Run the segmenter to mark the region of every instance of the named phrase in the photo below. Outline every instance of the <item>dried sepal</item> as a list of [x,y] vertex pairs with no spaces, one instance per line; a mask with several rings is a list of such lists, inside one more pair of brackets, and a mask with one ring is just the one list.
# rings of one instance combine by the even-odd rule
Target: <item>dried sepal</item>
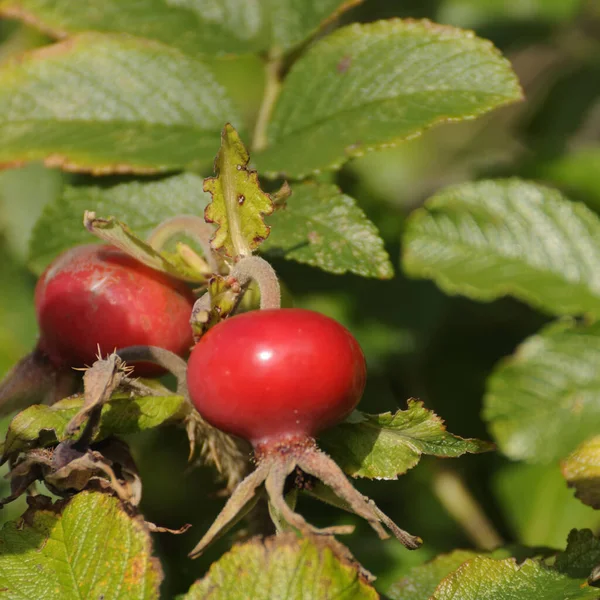
[[[310,438],[287,439],[256,447],[255,452],[257,468],[237,486],[223,509],[204,536],[190,554],[192,558],[199,556],[209,544],[225,532],[247,512],[250,505],[255,502],[260,487],[264,484],[270,505],[277,515],[277,519],[306,535],[328,536],[351,533],[354,528],[349,526],[318,528],[311,525],[286,502],[286,481],[297,469],[317,479],[333,491],[339,502],[345,509],[366,519],[382,540],[389,537],[386,528],[393,533],[395,537],[409,549],[417,549],[422,543],[421,539],[406,532],[400,528],[376,506],[374,502],[356,490],[336,463],[318,448],[315,442]],[[303,480],[299,487],[304,487]]]
[[234,312],[238,305],[241,298],[242,287],[236,279],[232,277],[225,277],[214,273],[209,279],[206,293],[197,300],[192,311],[190,322],[194,335],[196,341],[210,328]]
[[98,360],[94,362],[92,366],[84,369],[83,381],[84,385],[84,403],[80,411],[70,420],[66,430],[67,435],[74,435],[96,407],[100,407],[110,399],[112,394],[120,387],[132,372],[133,368],[128,366],[115,352],[103,359],[98,347]]
[[200,541],[189,554],[190,558],[195,558],[201,555],[208,546],[231,528],[253,508],[257,501],[257,490],[264,482],[269,472],[270,464],[263,462],[241,482],[236,487],[227,501],[224,507],[208,530]]

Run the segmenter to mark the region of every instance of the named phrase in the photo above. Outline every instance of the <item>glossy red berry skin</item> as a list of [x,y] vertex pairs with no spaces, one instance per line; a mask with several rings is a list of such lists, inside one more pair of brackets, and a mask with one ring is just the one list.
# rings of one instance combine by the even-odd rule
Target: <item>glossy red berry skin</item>
[[207,332],[194,347],[188,363],[188,386],[191,399],[200,414],[215,427],[248,440],[255,446],[290,437],[311,437],[343,420],[357,405],[362,395],[366,379],[365,359],[357,340],[339,323],[317,312],[291,308],[287,309],[258,310],[238,315],[221,322]]
[[[162,347],[179,355],[186,355],[193,342],[189,321],[195,297],[185,284],[146,266],[114,247],[94,244],[76,247],[64,252],[49,266],[38,281],[35,292],[35,306],[40,332],[38,348],[48,356],[56,368],[89,366],[95,361],[99,346],[104,356],[116,349],[137,345],[150,345]],[[153,365],[141,363],[135,367],[135,376],[151,376],[163,372]]]

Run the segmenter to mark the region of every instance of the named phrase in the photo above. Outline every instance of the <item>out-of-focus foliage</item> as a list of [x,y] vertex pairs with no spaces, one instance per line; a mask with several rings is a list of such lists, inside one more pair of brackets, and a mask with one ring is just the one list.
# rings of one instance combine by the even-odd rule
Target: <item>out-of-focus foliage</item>
[[[444,294],[431,282],[406,279],[400,263],[400,241],[408,215],[441,188],[471,180],[520,177],[558,188],[568,198],[600,213],[600,178],[596,175],[600,150],[600,87],[597,76],[600,51],[600,11],[595,1],[501,2],[489,0],[367,0],[341,16],[342,23],[400,16],[431,19],[443,24],[473,27],[478,35],[493,40],[511,61],[528,100],[473,121],[446,125],[396,147],[352,159],[337,173],[319,177],[319,185],[338,185],[379,229],[397,273],[393,279],[377,281],[350,274],[334,275],[313,269],[308,248],[293,249],[300,264],[275,258],[273,263],[296,305],[323,311],[344,323],[355,333],[366,353],[370,375],[361,410],[371,414],[404,408],[408,397],[417,397],[447,421],[448,430],[464,437],[492,437],[480,415],[487,379],[494,371],[497,414],[516,401],[526,417],[517,424],[522,429],[540,417],[557,420],[561,413],[514,395],[501,401],[501,379],[519,366],[514,362],[497,364],[548,320],[548,315],[508,298],[485,304]],[[0,176],[0,371],[4,372],[34,345],[36,329],[33,311],[33,278],[27,267],[26,250],[33,224],[44,207],[56,239],[33,237],[34,268],[38,273],[62,244],[58,213],[81,193],[81,210],[94,207],[88,190],[93,178],[83,174],[67,175],[36,165],[4,171]],[[553,439],[536,438],[546,458],[557,459],[551,467],[511,465],[494,453],[464,457],[451,467],[457,469],[505,541],[564,548],[570,527],[599,527],[596,512],[576,501],[558,472],[558,461],[577,448],[578,440],[563,443],[573,423],[567,419],[556,423],[560,444]],[[196,533],[179,536],[155,535],[155,550],[165,569],[164,598],[185,593],[201,573],[230,548],[230,535],[194,563],[185,558],[198,532],[205,530],[222,504],[211,470],[201,469],[184,472],[188,450],[184,432],[173,427],[134,435],[130,440],[144,483],[143,511],[148,520],[174,528],[190,521]],[[410,554],[394,542],[381,543],[360,523],[355,535],[344,540],[366,568],[374,572],[384,584],[398,580],[414,566],[442,552],[474,545],[462,529],[445,511],[432,490],[437,468],[432,458],[395,482],[358,482],[358,486],[394,519],[409,526],[427,541],[423,548]],[[243,57],[204,59],[225,99],[236,106],[240,129],[247,130],[258,112],[264,74],[259,59]],[[194,165],[200,177],[209,175],[222,123],[217,122],[205,147],[202,122],[191,140],[180,138],[160,160],[167,166],[186,164],[188,143],[201,148],[206,163]],[[9,19],[0,21],[0,61],[46,41],[42,35]],[[303,499],[301,511],[314,524],[355,523],[352,517]],[[134,185],[126,175],[101,178],[101,186],[113,193],[115,184]],[[579,383],[594,357],[584,353],[572,373]],[[146,131],[143,152],[155,162],[155,131]],[[559,374],[550,373],[535,384],[545,395]],[[3,509],[0,518],[7,521],[22,512],[22,505]],[[587,421],[576,409],[591,405],[575,401],[564,413]],[[362,245],[381,257],[381,272],[390,273],[380,248],[366,244]],[[526,458],[523,447],[511,445],[510,457]],[[125,135],[122,129],[95,132],[107,137]],[[141,230],[155,226],[149,209]],[[512,563],[503,563],[497,575],[514,570]],[[188,74],[205,72],[193,60]],[[508,447],[508,436],[499,435],[501,451]],[[103,156],[94,156],[88,162],[101,165]],[[594,390],[584,386],[585,395],[593,398]],[[157,178],[156,185],[167,185],[169,180]],[[586,324],[563,327],[587,328]]]

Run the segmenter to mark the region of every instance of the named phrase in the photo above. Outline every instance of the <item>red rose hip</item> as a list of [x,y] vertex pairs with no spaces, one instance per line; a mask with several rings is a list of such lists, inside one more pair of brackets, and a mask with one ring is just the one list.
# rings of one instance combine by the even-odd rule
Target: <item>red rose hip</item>
[[215,427],[248,440],[255,446],[282,438],[297,437],[313,437],[321,431],[343,420],[355,407],[361,398],[366,378],[365,360],[358,342],[343,326],[322,314],[302,309],[276,309],[252,311],[224,320],[208,331],[194,347],[188,363],[188,386],[191,399],[202,416]]
[[[38,281],[35,292],[35,307],[40,330],[39,350],[46,354],[57,369],[90,365],[95,361],[99,346],[103,354],[129,346],[142,345],[159,346],[180,355],[186,354],[192,343],[192,335],[189,320],[195,297],[185,284],[148,267],[114,247],[94,244],[72,248],[61,255],[49,266]],[[160,372],[154,365],[139,363],[134,374],[142,376],[154,375]]]
[[234,316],[217,324],[203,336],[193,349],[188,363],[187,380],[190,398],[202,417],[217,428],[250,441],[254,448],[256,468],[233,491],[224,508],[189,555],[196,558],[256,500],[259,487],[264,485],[273,513],[293,528],[308,534],[331,535],[351,532],[352,527],[336,526],[319,529],[310,524],[285,501],[291,473],[304,473],[300,480],[315,478],[330,488],[352,512],[366,519],[382,539],[387,537],[384,525],[408,548],[416,549],[422,541],[401,529],[372,502],[355,489],[335,461],[319,449],[314,438],[319,432],[342,421],[358,404],[365,385],[366,370],[364,357],[356,339],[339,323],[316,312],[299,309],[265,309]]

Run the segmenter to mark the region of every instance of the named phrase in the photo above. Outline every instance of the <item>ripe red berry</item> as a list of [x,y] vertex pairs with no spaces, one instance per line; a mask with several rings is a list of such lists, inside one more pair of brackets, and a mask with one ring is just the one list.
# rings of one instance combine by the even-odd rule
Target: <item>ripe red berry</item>
[[357,341],[341,324],[319,313],[301,309],[273,309],[252,311],[224,320],[208,331],[194,347],[188,363],[188,386],[191,399],[200,414],[215,427],[248,440],[255,446],[288,437],[311,437],[344,419],[359,402],[365,385],[366,370],[364,357]]
[[[35,304],[40,333],[38,348],[47,355],[56,368],[75,367],[93,364],[99,347],[104,355],[116,349],[136,345],[149,345],[162,347],[179,355],[185,354],[193,342],[189,320],[195,298],[185,284],[148,267],[114,247],[103,245],[86,245],[73,248],[60,255],[47,269],[38,281],[35,292]],[[136,367],[135,375],[153,375],[158,372],[155,366],[142,363]]]

